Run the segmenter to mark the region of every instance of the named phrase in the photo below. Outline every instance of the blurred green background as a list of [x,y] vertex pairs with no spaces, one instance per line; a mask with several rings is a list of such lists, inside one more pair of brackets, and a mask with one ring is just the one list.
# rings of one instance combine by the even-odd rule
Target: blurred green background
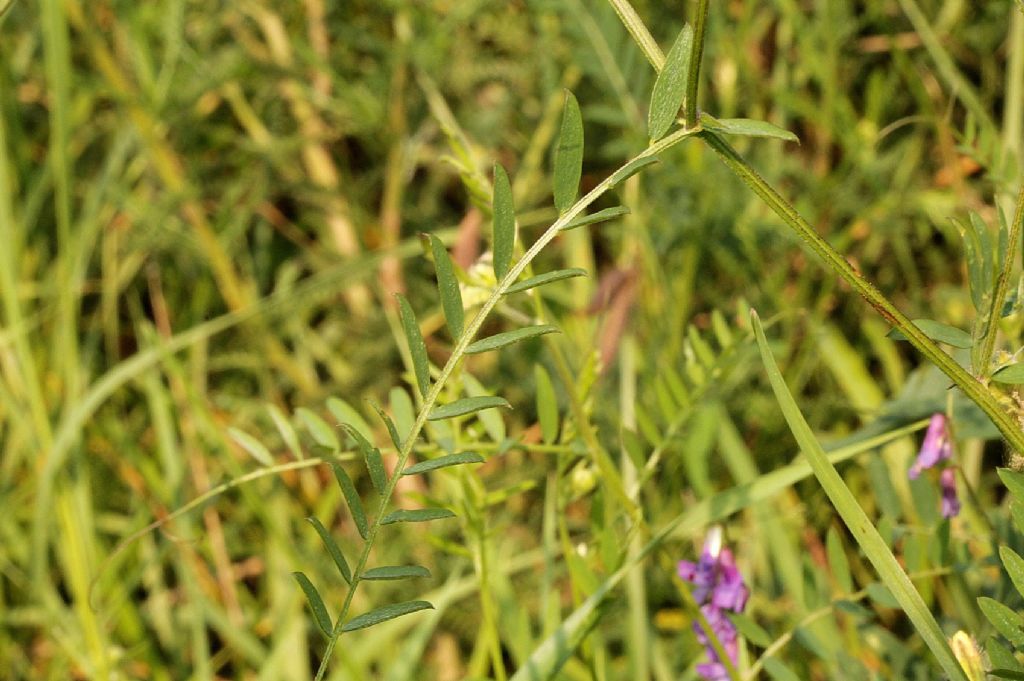
[[[303,405],[327,418],[326,397],[342,397],[382,434],[363,398],[387,404],[398,420],[409,417],[409,395],[392,389],[407,380],[392,292],[407,292],[437,363],[449,347],[421,232],[441,235],[465,269],[485,253],[490,219],[474,178],[500,160],[513,177],[522,242],[529,244],[556,216],[550,197],[550,155],[566,87],[580,99],[587,134],[583,187],[590,187],[647,144],[646,109],[654,74],[608,4],[594,0],[188,1],[0,0],[0,533],[0,677],[15,679],[308,679],[322,643],[290,571],[304,569],[335,609],[345,591],[304,517],[317,514],[346,546],[357,538],[327,469],[310,465],[236,486],[113,555],[118,542],[211,489],[260,467],[227,433],[231,426],[263,440],[277,464],[318,454],[310,439],[276,422]],[[606,570],[623,534],[593,470],[572,458],[577,420],[586,417],[616,457],[624,438],[661,463],[641,492],[647,524],[653,528],[709,494],[787,463],[796,451],[766,384],[744,321],[751,305],[772,322],[777,355],[810,423],[825,437],[846,435],[871,419],[916,376],[914,354],[885,337],[886,325],[822,269],[707,149],[685,143],[606,201],[632,208],[624,220],[565,234],[541,257],[539,270],[580,266],[592,275],[552,286],[544,301],[562,336],[470,362],[476,379],[514,404],[503,423],[480,424],[471,434],[495,451],[504,436],[538,444],[534,364],[558,376],[551,352],[559,352],[573,382],[555,381],[563,422],[558,443],[514,449],[464,477],[439,477],[404,493],[461,509],[462,519],[433,529],[392,529],[374,556],[382,564],[418,561],[434,574],[415,586],[380,584],[359,593],[357,608],[431,593],[439,610],[347,638],[331,671],[336,679],[504,678],[488,664],[495,640],[511,671]],[[1024,22],[1010,1],[949,0],[712,1],[700,107],[715,116],[761,118],[797,133],[801,144],[739,139],[736,146],[837,247],[908,314],[966,326],[971,312],[954,218],[974,209],[990,224],[1020,178],[1024,88]],[[774,633],[793,630],[830,592],[821,564],[824,536],[835,521],[813,480],[734,517],[728,535],[754,588],[751,615]],[[566,678],[681,678],[697,651],[673,586],[674,560],[694,556],[697,533],[647,564],[646,595],[611,606],[644,617],[648,648],[639,654],[626,635],[625,617],[607,617],[588,647],[566,666]],[[802,678],[932,678],[921,648],[890,609],[857,627],[842,618],[797,637],[790,659]],[[927,500],[901,476],[915,445],[907,438],[845,473],[894,538],[928,535]],[[694,3],[637,0],[636,9],[667,50]],[[993,499],[1000,450],[976,440],[964,464],[982,499]],[[963,593],[948,586],[928,594],[955,627],[981,624]],[[509,307],[487,325],[494,333],[523,312]],[[857,581],[873,579],[851,548]],[[564,568],[565,548],[587,565]],[[971,526],[953,529],[969,551]],[[480,559],[493,565],[481,589]]]

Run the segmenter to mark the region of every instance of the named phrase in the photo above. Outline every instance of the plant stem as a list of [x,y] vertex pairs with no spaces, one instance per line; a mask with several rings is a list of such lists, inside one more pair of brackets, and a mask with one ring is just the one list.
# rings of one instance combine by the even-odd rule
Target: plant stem
[[1024,184],[1022,184],[1017,200],[1015,211],[1011,225],[1006,252],[993,297],[991,311],[988,317],[988,322],[982,342],[982,348],[980,360],[984,364],[975,368],[983,378],[991,375],[992,361],[999,321],[1008,291],[1009,280],[1013,270],[1019,243],[1021,238],[1021,227],[1024,220]]
[[1013,417],[1001,406],[994,395],[981,383],[941,349],[870,283],[865,279],[770,185],[723,139],[710,131],[702,131],[701,136],[731,170],[741,179],[824,261],[828,268],[849,284],[892,325],[905,335],[908,341],[939,368],[973,401],[986,413],[1015,451],[1024,453],[1024,433]]
[[692,50],[687,77],[686,88],[683,104],[683,115],[684,123],[688,128],[696,125],[698,119],[697,108],[697,99],[701,66],[705,39],[708,8],[708,0],[700,0],[696,14]]
[[[653,157],[701,131],[699,128],[683,128],[651,145],[605,179],[578,201],[544,232],[513,266],[489,296],[457,342],[449,358],[425,397],[409,434],[399,450],[395,471],[403,470],[419,434],[425,425],[429,414],[444,387],[489,314],[510,287],[544,248],[557,236],[564,226],[579,215],[591,204],[617,184],[619,172],[638,160]],[[352,571],[352,581],[316,675],[316,681],[322,680],[349,612],[352,601],[362,577],[383,518],[400,477],[397,473],[391,476],[378,504],[377,512],[370,527],[358,561]]]

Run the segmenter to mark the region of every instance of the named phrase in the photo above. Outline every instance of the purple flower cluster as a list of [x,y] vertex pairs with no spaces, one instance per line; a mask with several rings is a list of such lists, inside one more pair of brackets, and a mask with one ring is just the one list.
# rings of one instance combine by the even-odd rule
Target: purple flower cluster
[[[697,563],[681,560],[678,565],[679,577],[693,585],[692,594],[717,639],[721,644],[733,665],[737,663],[739,648],[739,637],[736,628],[726,616],[726,612],[742,612],[749,596],[749,591],[729,549],[722,547],[721,527],[713,527],[707,536],[700,559]],[[705,681],[723,681],[730,677],[710,642],[710,638],[699,624],[695,622],[694,627],[699,642],[704,645],[709,657],[709,662],[697,665],[697,671]]]
[[[943,461],[950,461],[952,454],[952,444],[945,417],[942,413],[936,413],[931,418],[922,446],[914,463],[909,470],[908,474],[910,479],[917,479],[922,471],[934,467]],[[951,467],[944,467],[940,474],[940,485],[942,492],[941,511],[944,518],[951,518],[957,515],[961,508],[956,489],[955,470]]]

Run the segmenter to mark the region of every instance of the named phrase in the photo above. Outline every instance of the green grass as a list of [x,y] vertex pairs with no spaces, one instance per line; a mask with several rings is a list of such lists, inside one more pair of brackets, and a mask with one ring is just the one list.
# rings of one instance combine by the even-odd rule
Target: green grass
[[[335,425],[328,397],[345,399],[392,467],[398,458],[367,398],[384,405],[402,433],[413,427],[422,400],[394,292],[405,291],[434,366],[443,368],[453,348],[423,233],[435,234],[478,286],[463,288],[467,328],[493,279],[490,266],[468,267],[488,247],[492,164],[507,168],[519,227],[511,267],[559,216],[552,202],[552,166],[566,88],[580,104],[585,135],[581,196],[647,147],[647,108],[656,73],[610,3],[569,0],[486,2],[104,3],[0,1],[0,506],[0,674],[15,679],[310,679],[326,646],[291,572],[304,571],[336,617],[349,594],[306,516],[319,517],[355,565],[360,538],[320,447],[294,412],[303,406]],[[839,472],[947,636],[962,628],[984,641],[993,631],[974,600],[984,594],[1019,610],[1020,596],[994,570],[999,542],[1022,549],[995,466],[1004,463],[997,431],[961,397],[954,398],[960,469],[973,494],[951,526],[939,524],[935,486],[905,479],[922,419],[946,406],[948,381],[906,345],[886,338],[887,324],[825,268],[702,142],[689,139],[592,204],[594,210],[624,205],[629,215],[559,234],[529,265],[527,276],[576,266],[589,272],[495,304],[478,338],[533,324],[554,324],[561,332],[467,359],[434,397],[498,394],[514,407],[436,425],[407,453],[419,460],[470,447],[488,462],[397,479],[401,504],[450,507],[458,520],[389,525],[365,556],[374,565],[424,565],[429,579],[368,582],[352,593],[350,616],[393,602],[426,599],[436,608],[344,636],[326,679],[507,679],[563,660],[562,679],[679,679],[701,655],[674,575],[676,560],[694,558],[708,524],[721,522],[754,594],[746,613],[770,634],[772,654],[803,679],[936,678],[940,670],[909,622],[879,591],[880,581],[807,469],[788,469],[798,449],[770,388],[747,316],[758,309],[786,384],[817,439],[846,451]],[[698,106],[715,117],[763,119],[797,134],[801,144],[734,137],[739,152],[829,242],[904,312],[968,328],[974,315],[956,218],[1011,216],[1022,172],[1024,20],[1012,2],[886,0],[759,3],[710,2]],[[635,2],[635,10],[665,53],[699,3]],[[231,437],[233,427],[262,441],[276,468],[268,470]],[[830,530],[853,575],[845,586],[825,549]],[[1022,325],[1010,317],[996,348],[1017,349]],[[751,642],[740,670],[775,668]],[[350,465],[356,486],[376,514],[370,476]]]

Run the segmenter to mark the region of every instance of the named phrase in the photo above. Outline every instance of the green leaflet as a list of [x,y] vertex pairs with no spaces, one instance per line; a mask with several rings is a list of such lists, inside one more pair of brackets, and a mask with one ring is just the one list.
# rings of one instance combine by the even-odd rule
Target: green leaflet
[[648,120],[649,137],[654,142],[665,136],[671,127],[682,105],[686,90],[686,80],[692,51],[693,29],[689,24],[685,24],[676,39],[666,57],[664,66],[658,75],[651,96]]
[[[969,333],[957,328],[931,319],[915,319],[911,321],[929,338],[935,341],[947,344],[957,348],[966,349],[971,347],[973,342]],[[895,340],[907,340],[903,333],[896,329],[892,329],[886,336]]]
[[241,430],[232,427],[228,429],[228,433],[233,440],[238,444],[251,456],[261,464],[265,466],[273,466],[273,461],[272,456],[265,446],[257,439]]
[[410,578],[430,577],[431,573],[427,568],[416,565],[409,566],[384,566],[370,569],[364,572],[361,579],[368,580],[394,580]]
[[575,202],[581,177],[584,146],[584,134],[581,114],[577,100],[571,92],[567,90],[560,131],[554,157],[553,186],[554,203],[560,214],[566,212]]
[[369,402],[378,415],[385,424],[393,444],[397,450],[401,450],[402,444],[402,439],[394,422],[381,406],[374,401],[370,400]]
[[493,246],[493,268],[496,279],[500,282],[510,268],[513,252],[515,236],[515,224],[514,207],[512,191],[508,175],[502,166],[496,163],[494,167],[494,191],[492,205]]
[[331,397],[327,399],[326,405],[331,415],[335,418],[337,423],[345,423],[349,424],[357,430],[367,439],[372,439],[373,435],[373,431],[369,426],[361,414],[345,401],[337,397]]
[[408,467],[401,472],[402,476],[420,474],[446,467],[471,463],[481,463],[485,461],[483,457],[473,452],[463,452],[454,454],[446,455],[426,461],[421,462]]
[[351,584],[351,571],[339,547],[334,539],[323,525],[317,517],[311,516],[306,519],[316,530],[322,541],[335,563],[341,575],[346,582]]
[[998,468],[997,473],[1009,492],[1013,495],[1018,503],[1024,503],[1024,474],[1012,470],[1008,468]]
[[558,436],[559,424],[559,414],[556,396],[549,374],[541,364],[535,364],[536,401],[538,417],[540,423],[543,441],[548,444],[555,442]]
[[775,657],[767,657],[764,662],[764,669],[774,681],[799,681],[799,677],[783,663]]
[[1024,595],[1024,559],[1018,554],[1010,548],[1006,546],[1000,546],[999,551],[1003,564],[1006,570],[1019,594]]
[[289,420],[277,406],[273,404],[267,404],[267,410],[270,416],[283,440],[290,450],[298,460],[304,459],[304,455],[299,440],[297,433]]
[[370,611],[352,619],[342,627],[341,632],[348,632],[369,627],[408,614],[427,609],[433,609],[433,605],[426,601],[417,600],[384,606]]
[[410,351],[417,383],[422,396],[426,395],[430,388],[429,371],[429,362],[424,342],[420,332],[419,327],[412,309],[405,297],[399,294],[395,294],[399,304],[399,310],[403,329]]
[[758,624],[750,617],[741,613],[726,612],[726,617],[734,624],[741,635],[755,645],[762,648],[766,648],[771,645],[772,639],[765,629]]
[[510,404],[503,398],[495,396],[479,396],[460,399],[444,405],[434,407],[428,415],[428,420],[433,421],[448,419],[476,412],[485,409],[502,407],[511,408]]
[[380,521],[381,526],[400,522],[426,522],[434,520],[455,517],[454,513],[448,509],[434,508],[420,509],[409,510],[401,509],[388,514]]
[[1018,613],[999,602],[987,597],[978,597],[977,602],[985,617],[990,621],[997,631],[1018,648],[1024,648],[1024,619]]
[[1024,362],[1018,362],[1001,368],[993,374],[991,378],[995,381],[1006,384],[1024,384]]
[[613,219],[629,214],[630,210],[624,206],[616,206],[607,208],[588,215],[582,215],[572,220],[562,227],[560,231],[565,231],[588,225]]
[[331,465],[338,483],[352,515],[354,521],[361,537],[365,540],[368,535],[368,525],[364,510],[359,496],[351,479],[343,467],[336,463],[332,462]]
[[374,487],[378,494],[383,495],[387,485],[387,479],[380,450],[372,445],[357,429],[348,424],[342,424],[345,429],[356,443],[364,459]]
[[701,118],[701,124],[706,129],[724,134],[764,138],[771,138],[800,143],[799,139],[794,133],[765,121],[743,118],[718,119],[702,113]]
[[453,339],[458,340],[462,333],[464,322],[464,314],[463,303],[459,284],[448,251],[436,236],[430,234],[430,239],[438,282],[438,289],[444,313],[448,327]]
[[643,169],[660,161],[654,156],[644,156],[633,160],[617,170],[611,177],[611,182],[612,186],[617,186]]
[[333,624],[322,599],[317,590],[304,573],[298,571],[292,573],[295,578],[304,592],[320,629],[329,639],[332,635]]
[[531,277],[516,283],[511,286],[505,291],[505,295],[521,292],[556,281],[581,276],[586,276],[586,271],[580,268],[567,268],[553,271]]
[[295,411],[318,445],[326,448],[334,452],[338,451],[340,447],[338,440],[332,428],[318,415],[308,409],[300,407]]
[[540,325],[538,326],[526,327],[507,332],[501,333],[482,339],[471,344],[466,349],[466,354],[476,354],[493,350],[530,338],[551,333],[558,332],[557,328],[551,325]]
[[968,681],[963,670],[950,648],[945,636],[929,609],[879,533],[828,458],[797,406],[770,351],[759,319],[755,312],[751,311],[751,320],[763,363],[777,401],[790,428],[814,474],[842,519],[896,601],[906,614],[948,677],[954,681]]

